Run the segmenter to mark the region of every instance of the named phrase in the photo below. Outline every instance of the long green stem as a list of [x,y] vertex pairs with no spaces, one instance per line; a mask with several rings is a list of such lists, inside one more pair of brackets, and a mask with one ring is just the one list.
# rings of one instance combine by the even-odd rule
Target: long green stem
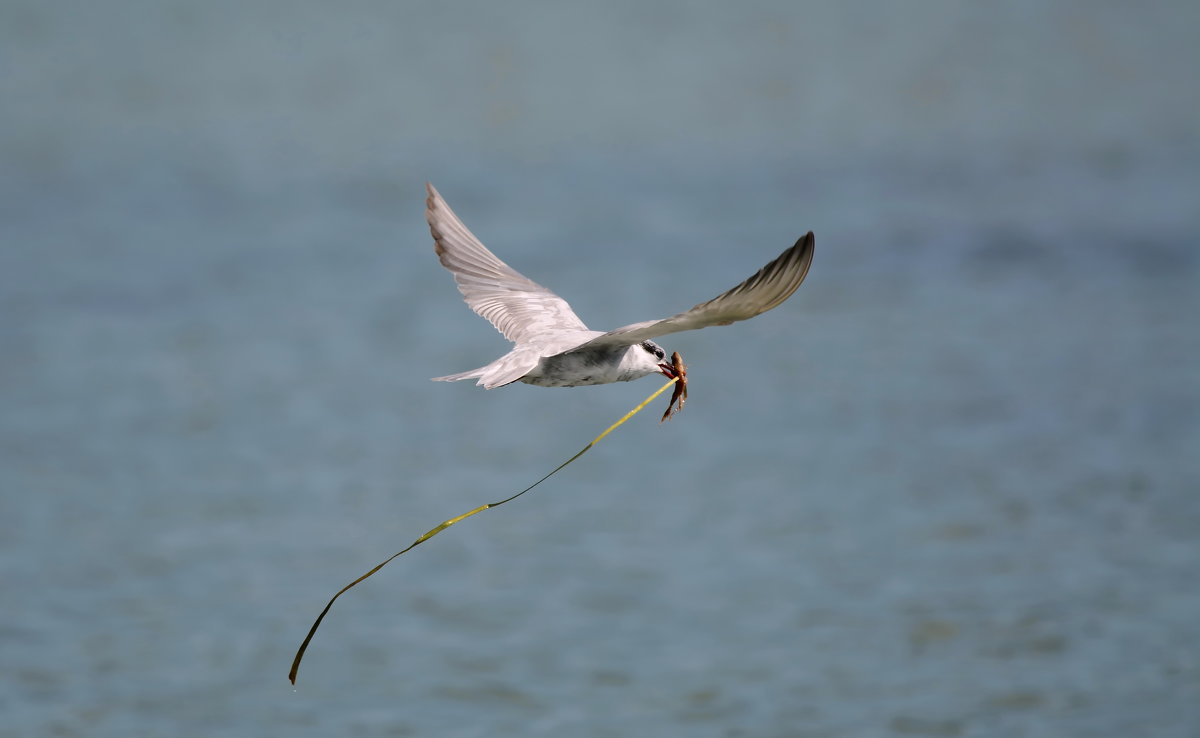
[[407,552],[446,529],[463,520],[488,509],[494,508],[509,502],[530,491],[580,457],[609,434],[643,409],[666,390],[678,381],[678,376],[668,382],[600,434],[573,456],[540,479],[521,491],[497,502],[484,504],[456,517],[446,520],[420,536],[407,547],[388,558],[338,591],[330,600],[316,619],[295,655],[289,674],[289,680],[295,684],[301,661],[318,628],[336,600],[343,594],[355,586],[373,575],[394,559]]

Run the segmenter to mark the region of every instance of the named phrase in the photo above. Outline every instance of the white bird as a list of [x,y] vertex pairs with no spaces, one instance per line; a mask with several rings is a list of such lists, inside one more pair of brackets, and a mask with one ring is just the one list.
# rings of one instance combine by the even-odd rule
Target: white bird
[[518,381],[538,386],[567,387],[629,381],[659,372],[672,379],[675,375],[663,349],[651,339],[671,333],[746,320],[780,305],[799,287],[809,270],[814,250],[814,235],[810,232],[744,282],[715,298],[671,317],[632,324],[606,332],[589,330],[561,297],[517,272],[494,255],[464,225],[433,186],[427,183],[426,216],[440,263],[451,272],[469,308],[487,320],[515,346],[509,353],[480,368],[433,379],[439,381],[478,379],[477,384],[490,389]]

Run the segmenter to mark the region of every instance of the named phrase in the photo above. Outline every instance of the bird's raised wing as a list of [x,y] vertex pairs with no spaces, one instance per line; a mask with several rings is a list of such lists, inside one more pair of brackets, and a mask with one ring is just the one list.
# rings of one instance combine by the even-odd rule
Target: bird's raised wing
[[426,218],[434,240],[435,250],[442,265],[452,273],[459,290],[470,308],[488,321],[509,340],[518,344],[527,343],[541,334],[563,331],[587,330],[586,326],[574,313],[567,302],[548,289],[527,278],[500,260],[471,233],[432,185],[427,183]]
[[814,235],[811,231],[798,240],[794,245],[742,283],[715,298],[668,318],[632,324],[610,331],[564,353],[612,346],[631,345],[667,334],[717,325],[726,325],[751,318],[778,306],[791,296],[804,280],[811,264],[814,248]]

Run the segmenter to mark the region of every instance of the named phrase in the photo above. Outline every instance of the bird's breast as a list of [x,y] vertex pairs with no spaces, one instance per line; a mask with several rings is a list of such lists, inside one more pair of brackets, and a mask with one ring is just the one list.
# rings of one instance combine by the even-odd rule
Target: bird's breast
[[555,387],[570,387],[612,383],[636,378],[627,374],[622,365],[622,358],[626,348],[615,351],[611,349],[575,352],[542,358],[534,369],[519,380],[536,386]]

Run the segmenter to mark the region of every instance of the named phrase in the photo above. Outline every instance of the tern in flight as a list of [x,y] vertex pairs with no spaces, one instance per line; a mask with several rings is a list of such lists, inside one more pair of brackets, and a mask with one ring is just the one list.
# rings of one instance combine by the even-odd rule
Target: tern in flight
[[515,346],[507,354],[480,368],[433,379],[438,382],[477,379],[477,384],[490,389],[518,381],[544,387],[569,387],[627,381],[658,373],[674,379],[675,373],[665,351],[651,339],[673,333],[746,320],[781,305],[802,283],[811,265],[815,239],[811,231],[748,279],[722,294],[671,317],[636,323],[605,332],[589,330],[564,299],[509,267],[482,244],[461,221],[431,184],[427,184],[426,216],[440,263],[451,272],[469,308],[487,320]]

